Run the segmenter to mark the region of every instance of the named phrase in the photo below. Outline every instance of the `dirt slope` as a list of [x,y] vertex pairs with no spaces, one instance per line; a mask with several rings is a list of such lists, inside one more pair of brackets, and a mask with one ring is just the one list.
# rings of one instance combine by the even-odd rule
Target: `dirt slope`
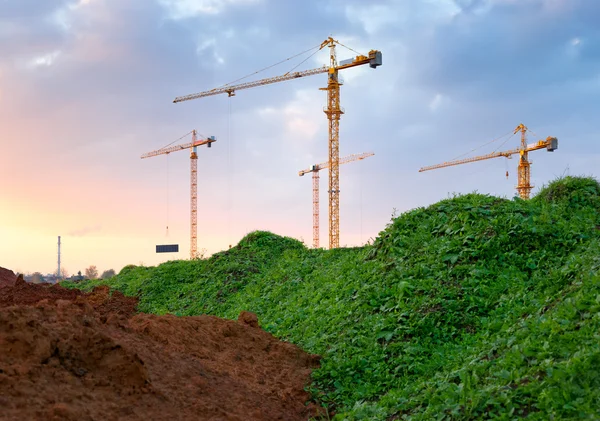
[[312,368],[318,366],[318,357],[309,355],[293,345],[279,341],[258,327],[256,318],[250,313],[242,313],[238,322],[207,316],[178,318],[174,316],[134,315],[136,300],[117,294],[110,296],[107,289],[97,289],[89,295],[55,286],[26,284],[19,278],[14,287],[6,286],[0,288],[0,406],[0,420],[306,420],[316,412],[314,407],[304,405],[309,396],[303,389],[307,382]]
[[5,286],[9,286],[13,285],[16,279],[16,275],[10,270],[0,267],[0,287]]

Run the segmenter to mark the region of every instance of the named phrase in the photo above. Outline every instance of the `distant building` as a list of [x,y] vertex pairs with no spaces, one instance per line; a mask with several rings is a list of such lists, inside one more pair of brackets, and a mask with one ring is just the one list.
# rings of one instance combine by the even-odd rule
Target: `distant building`
[[44,279],[45,283],[56,284],[60,279],[60,278],[53,274],[46,274],[48,275],[44,275]]

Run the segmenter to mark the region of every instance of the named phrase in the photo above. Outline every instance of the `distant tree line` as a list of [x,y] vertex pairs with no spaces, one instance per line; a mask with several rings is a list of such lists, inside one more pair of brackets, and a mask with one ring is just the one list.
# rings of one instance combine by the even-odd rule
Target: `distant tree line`
[[116,275],[115,269],[110,269],[103,271],[99,277],[99,271],[95,265],[92,265],[84,270],[84,274],[79,270],[76,275],[70,276],[68,272],[65,268],[61,268],[60,275],[58,277],[58,271],[48,275],[44,275],[40,272],[35,272],[30,275],[25,275],[25,279],[30,282],[38,284],[48,282],[55,282],[60,280],[79,281],[90,279],[109,279]]

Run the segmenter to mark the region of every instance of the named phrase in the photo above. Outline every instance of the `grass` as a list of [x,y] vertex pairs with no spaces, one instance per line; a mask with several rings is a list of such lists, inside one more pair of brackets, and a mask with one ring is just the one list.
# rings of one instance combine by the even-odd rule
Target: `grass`
[[154,268],[128,266],[109,281],[90,281],[73,286],[86,289],[103,282],[139,299],[142,312],[183,315],[212,314],[235,319],[241,310],[256,312],[263,327],[277,336],[323,356],[322,367],[313,373],[312,391],[314,399],[327,406],[333,420],[412,420],[525,419],[539,420],[600,419],[600,185],[593,178],[565,177],[552,182],[529,201],[504,199],[478,194],[458,196],[394,217],[371,246],[327,251],[306,249],[299,241],[265,232],[253,232],[235,247],[202,260],[169,262]]

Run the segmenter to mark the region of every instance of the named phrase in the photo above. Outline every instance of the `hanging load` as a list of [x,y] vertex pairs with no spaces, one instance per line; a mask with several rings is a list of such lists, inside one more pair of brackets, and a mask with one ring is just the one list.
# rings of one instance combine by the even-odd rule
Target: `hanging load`
[[177,244],[172,244],[170,245],[156,245],[156,253],[174,253],[179,252],[179,245]]

